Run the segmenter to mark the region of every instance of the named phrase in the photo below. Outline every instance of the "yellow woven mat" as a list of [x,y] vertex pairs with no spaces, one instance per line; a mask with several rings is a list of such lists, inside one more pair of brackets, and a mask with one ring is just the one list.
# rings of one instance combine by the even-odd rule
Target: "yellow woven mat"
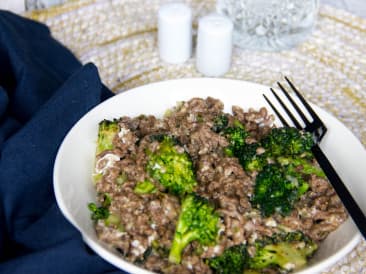
[[[321,6],[318,22],[313,35],[304,43],[295,49],[278,53],[253,52],[236,49],[234,51],[232,68],[224,77],[246,80],[273,86],[284,75],[290,76],[296,84],[310,100],[331,113],[340,120],[366,145],[366,20],[327,6]],[[152,0],[78,0],[46,10],[29,13],[24,16],[43,22],[49,26],[54,36],[71,50],[83,63],[92,62],[97,65],[103,81],[114,93],[152,82],[168,79],[202,76],[196,71],[194,57],[183,65],[169,65],[160,61],[157,53],[156,13],[159,6],[166,1]],[[352,252],[325,273],[366,273],[366,242],[362,241]],[[188,2],[193,9],[196,26],[197,18],[214,10],[215,0],[193,0]]]

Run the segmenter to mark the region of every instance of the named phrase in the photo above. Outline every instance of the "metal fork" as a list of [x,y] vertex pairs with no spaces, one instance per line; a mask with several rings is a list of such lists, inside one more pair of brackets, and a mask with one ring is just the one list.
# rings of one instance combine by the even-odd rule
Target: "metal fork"
[[[286,119],[268,98],[267,96],[263,94],[265,99],[278,117],[284,126],[290,127],[292,122],[293,126],[300,130],[304,130],[311,133],[316,144],[311,148],[314,156],[323,170],[354,222],[365,239],[366,239],[366,220],[365,215],[349,191],[324,153],[318,145],[321,141],[327,131],[327,129],[325,125],[309,104],[289,79],[285,77],[286,81],[293,92],[294,96],[291,96],[289,93],[280,82],[277,83],[282,93],[293,108],[292,112],[284,101],[272,87],[270,90],[288,117],[286,121]],[[294,101],[295,96],[297,97],[310,116],[311,120],[308,119],[298,104]],[[294,116],[294,110],[301,119],[304,125]]]

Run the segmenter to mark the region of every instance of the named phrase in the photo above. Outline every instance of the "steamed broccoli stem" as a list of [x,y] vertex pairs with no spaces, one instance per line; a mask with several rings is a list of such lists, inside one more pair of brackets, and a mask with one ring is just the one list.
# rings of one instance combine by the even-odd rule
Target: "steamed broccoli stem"
[[251,201],[254,206],[259,208],[263,216],[269,216],[274,213],[277,212],[283,215],[289,214],[293,209],[295,204],[302,195],[308,190],[309,186],[302,178],[300,174],[296,172],[291,168],[286,166],[282,166],[277,164],[270,164],[265,166],[261,172],[259,172],[255,180],[254,193]]
[[96,154],[98,154],[102,152],[102,151],[109,150],[114,148],[113,141],[114,138],[119,131],[119,127],[118,122],[117,120],[109,121],[111,120],[102,120],[99,124],[98,130],[97,145]]
[[127,180],[128,178],[126,173],[122,172],[121,172],[117,177],[115,181],[116,185],[119,186],[123,185]]
[[255,244],[256,247],[254,256],[249,259],[249,268],[258,270],[269,267],[278,267],[284,270],[289,271],[299,268],[306,265],[308,258],[314,254],[318,247],[317,244],[300,232],[289,232],[291,233],[278,234],[274,234],[271,238],[263,240],[264,241],[258,240]]
[[189,156],[186,152],[180,152],[176,149],[176,145],[173,139],[166,136],[160,144],[158,149],[153,153],[148,153],[149,157],[149,160],[147,164],[147,169],[150,175],[172,193],[176,195],[182,195],[193,192],[197,184],[194,174],[191,160]]
[[[169,260],[170,262],[179,264],[181,262],[181,258],[183,251],[188,244],[193,241],[199,238],[198,232],[197,231],[193,231],[182,235],[176,234],[170,250],[169,256]],[[179,229],[178,227],[177,230]]]
[[169,254],[169,261],[173,263],[179,264],[182,258],[182,254],[187,245],[193,241],[197,241],[202,245],[209,245],[215,243],[217,239],[219,227],[218,228],[219,217],[214,208],[209,204],[207,200],[195,194],[188,194],[182,201],[180,214],[176,226],[175,234],[173,240]]
[[120,216],[119,216],[115,214],[110,213],[108,217],[105,220],[105,224],[108,226],[118,226],[121,222]]
[[214,273],[221,274],[230,274],[243,273],[244,269],[247,267],[249,258],[247,247],[244,243],[239,245],[232,246],[228,248],[219,256],[214,257],[207,260],[207,264],[214,270]]

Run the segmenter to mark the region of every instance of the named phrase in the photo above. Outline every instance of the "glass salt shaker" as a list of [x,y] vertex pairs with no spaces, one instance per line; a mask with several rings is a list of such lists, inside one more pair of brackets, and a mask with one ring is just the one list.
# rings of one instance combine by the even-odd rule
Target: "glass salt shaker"
[[319,0],[217,0],[216,5],[217,12],[228,17],[232,20],[234,25],[233,40],[235,45],[242,48],[254,50],[269,51],[278,51],[292,48],[305,40],[313,30],[316,20],[319,4]]

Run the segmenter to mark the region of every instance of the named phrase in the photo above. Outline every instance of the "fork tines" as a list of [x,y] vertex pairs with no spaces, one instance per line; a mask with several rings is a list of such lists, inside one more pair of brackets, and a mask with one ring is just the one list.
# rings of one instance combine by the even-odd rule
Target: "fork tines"
[[[303,127],[293,114],[286,104],[277,93],[273,88],[270,88],[271,91],[295,127],[301,130],[303,129],[313,133],[316,140],[318,142],[322,139],[325,134],[327,130],[324,124],[314,110],[289,79],[285,76],[284,78],[290,87],[294,95],[299,99],[303,106],[310,115],[312,120],[310,121],[306,116],[303,111],[295,101],[293,97],[280,82],[276,82],[279,88],[305,124],[305,127]],[[265,95],[263,95],[265,99],[274,111],[284,126],[290,126],[290,124]]]
[[[300,130],[304,130],[311,133],[316,144],[311,148],[314,156],[323,170],[336,192],[348,211],[350,215],[364,237],[366,240],[366,219],[362,210],[352,196],[352,195],[344,184],[334,168],[318,144],[328,129],[326,127],[319,117],[308,103],[286,76],[285,78],[287,82],[294,94],[293,96],[287,91],[281,83],[277,83],[280,89],[286,98],[286,100],[281,99],[277,92],[271,88],[271,91],[281,107],[288,117],[294,126]],[[290,126],[290,124],[269,99],[264,95],[263,95],[265,99],[283,124],[285,126]],[[298,117],[300,117],[305,126],[302,126],[295,116],[287,105],[292,107],[294,112],[296,112]],[[294,99],[296,96],[304,107],[301,109]],[[308,119],[302,110],[305,109],[311,118],[311,120]],[[287,104],[283,101],[288,101]]]

